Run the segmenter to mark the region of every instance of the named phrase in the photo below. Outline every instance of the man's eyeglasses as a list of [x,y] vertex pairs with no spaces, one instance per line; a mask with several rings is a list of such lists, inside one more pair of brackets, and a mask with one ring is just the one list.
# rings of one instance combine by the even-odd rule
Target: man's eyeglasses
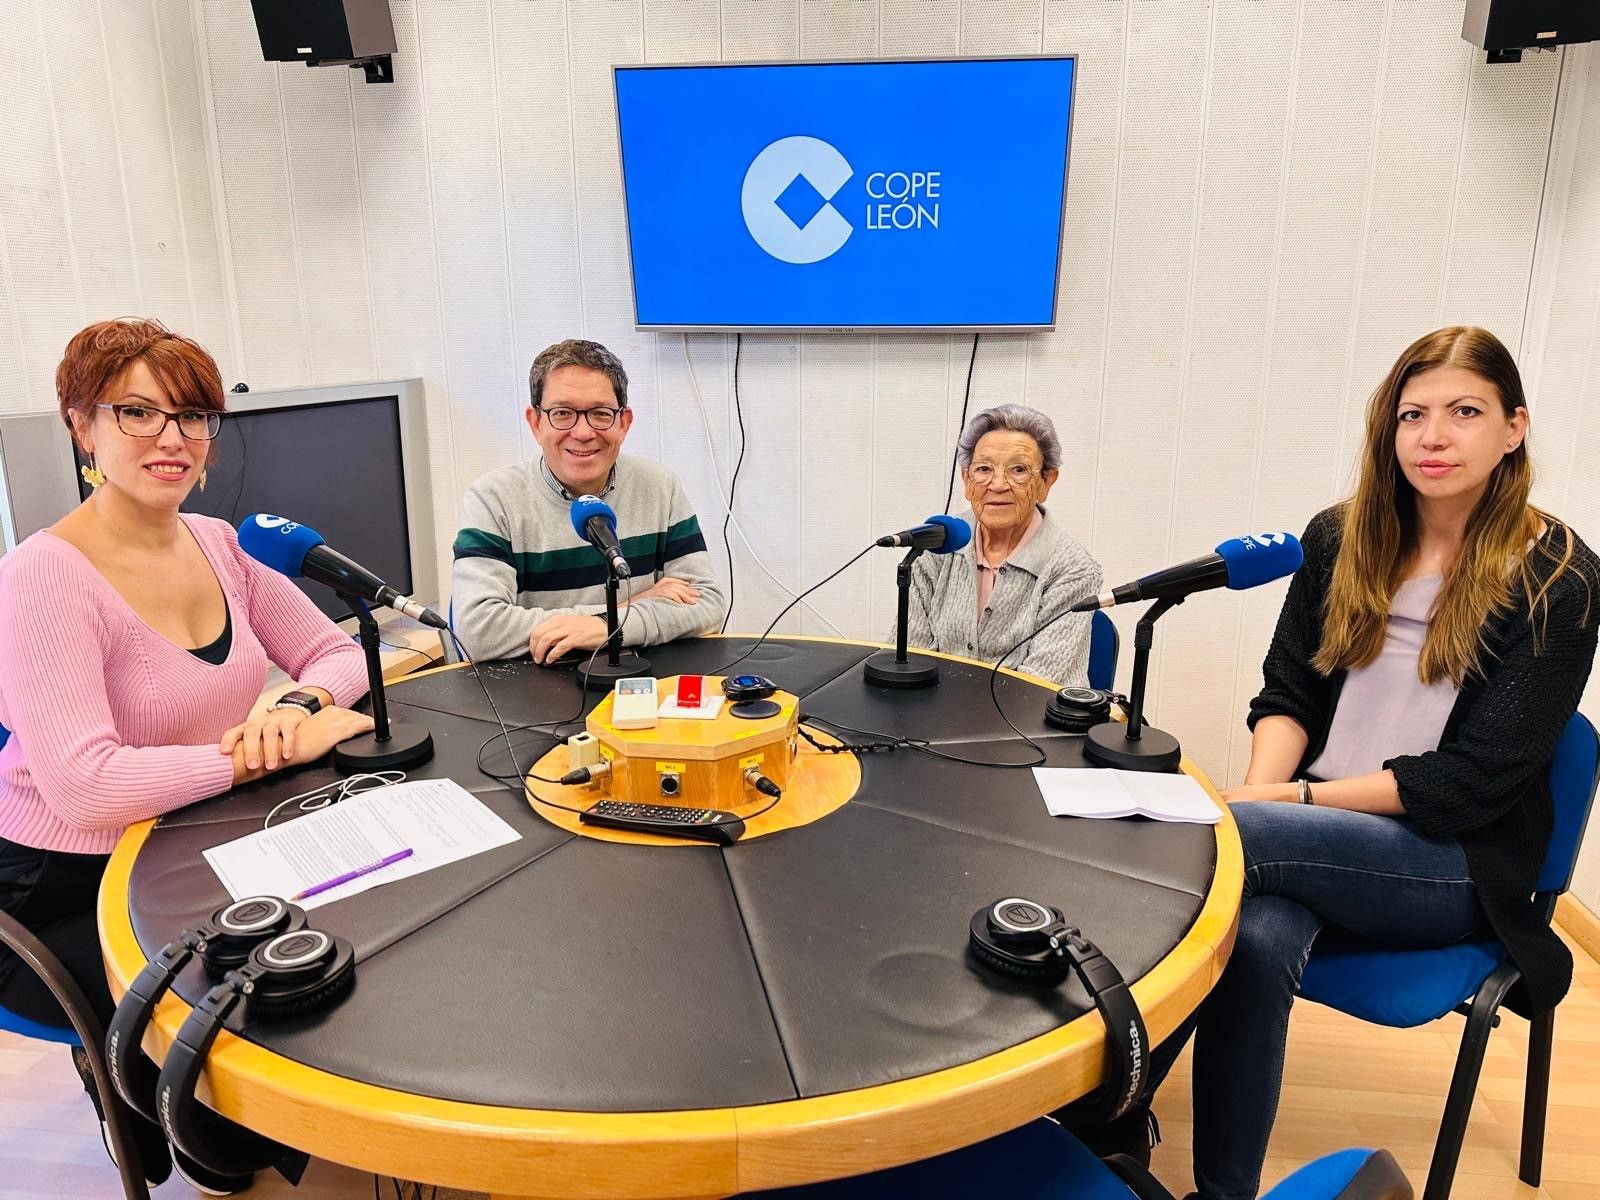
[[579,410],[567,407],[550,407],[536,406],[553,428],[564,431],[575,427],[581,414],[593,430],[602,431],[612,428],[617,422],[623,410],[622,408],[602,406]]
[[213,440],[219,433],[224,414],[216,410],[188,409],[177,412],[169,412],[152,406],[132,404],[102,404],[94,407],[112,411],[121,432],[131,437],[150,438],[161,436],[168,422],[175,422],[182,436],[190,440]]
[[970,466],[966,473],[969,480],[975,484],[986,487],[990,485],[998,475],[1002,483],[1011,488],[1020,488],[1025,486],[1039,473],[1029,466],[1016,463],[999,470],[991,464],[981,463]]

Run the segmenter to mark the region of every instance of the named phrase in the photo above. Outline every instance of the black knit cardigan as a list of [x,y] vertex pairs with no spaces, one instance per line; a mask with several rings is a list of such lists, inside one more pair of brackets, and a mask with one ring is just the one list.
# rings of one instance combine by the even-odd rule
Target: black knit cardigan
[[[1425,834],[1455,838],[1463,848],[1482,909],[1523,977],[1508,1002],[1525,1015],[1553,1008],[1571,986],[1572,958],[1532,895],[1552,831],[1553,813],[1548,776],[1556,744],[1581,695],[1595,654],[1600,602],[1600,567],[1592,550],[1563,526],[1552,526],[1545,534],[1547,548],[1561,556],[1566,536],[1574,541],[1571,564],[1549,591],[1548,620],[1529,621],[1529,598],[1516,586],[1510,610],[1489,620],[1482,671],[1465,679],[1435,751],[1392,758],[1382,765],[1393,772],[1407,817]],[[1314,516],[1303,535],[1304,563],[1291,582],[1264,666],[1264,687],[1250,705],[1249,728],[1268,714],[1290,716],[1308,732],[1309,742],[1296,774],[1302,774],[1323,750],[1346,672],[1322,675],[1311,664],[1321,643],[1324,609],[1342,536],[1342,510],[1337,505]],[[1552,568],[1543,555],[1536,555],[1532,566],[1541,583]],[[1536,623],[1542,636],[1535,650]]]

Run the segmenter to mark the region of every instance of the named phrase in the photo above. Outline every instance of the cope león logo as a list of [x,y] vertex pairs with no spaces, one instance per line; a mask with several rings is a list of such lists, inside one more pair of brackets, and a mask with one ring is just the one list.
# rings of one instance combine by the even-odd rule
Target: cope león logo
[[761,151],[746,170],[741,192],[741,209],[747,229],[759,246],[772,257],[793,264],[810,264],[829,257],[841,249],[853,232],[851,224],[830,202],[853,173],[853,168],[838,150],[826,142],[810,136],[798,135],[775,140]]

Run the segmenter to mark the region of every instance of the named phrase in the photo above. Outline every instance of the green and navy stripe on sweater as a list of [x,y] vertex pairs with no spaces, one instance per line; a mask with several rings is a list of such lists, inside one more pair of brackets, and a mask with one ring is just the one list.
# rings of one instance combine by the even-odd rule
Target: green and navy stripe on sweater
[[[461,529],[453,545],[454,559],[485,558],[501,562],[515,570],[518,592],[554,592],[604,586],[608,575],[605,561],[595,548],[587,544],[546,551],[515,551],[507,538],[476,528]],[[707,547],[696,517],[691,515],[662,531],[621,538],[618,543],[636,578],[651,578],[673,561],[691,553],[705,552]]]

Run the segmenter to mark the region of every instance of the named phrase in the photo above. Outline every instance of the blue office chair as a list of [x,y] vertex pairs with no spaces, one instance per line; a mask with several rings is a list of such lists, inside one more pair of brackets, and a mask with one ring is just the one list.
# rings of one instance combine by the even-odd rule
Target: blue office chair
[[[1053,1122],[1040,1119],[996,1138],[924,1161],[838,1181],[748,1194],[744,1200],[881,1200],[910,1196],[923,1200],[977,1200],[998,1195],[1010,1200],[1172,1200],[1171,1194],[1144,1169],[1121,1157],[1103,1163],[1066,1130]],[[1303,1167],[1266,1194],[1262,1200],[1411,1200],[1413,1191],[1392,1157],[1385,1151],[1350,1149],[1331,1154]]]
[[[1499,1024],[1498,1008],[1521,975],[1498,940],[1489,939],[1429,950],[1384,949],[1329,930],[1320,935],[1302,976],[1300,996],[1370,1022],[1401,1028],[1419,1026],[1459,1010],[1467,1020],[1424,1193],[1424,1200],[1445,1200],[1451,1189],[1490,1031]],[[1600,739],[1587,717],[1575,712],[1558,743],[1549,773],[1555,823],[1535,894],[1547,921],[1553,916],[1556,900],[1570,885],[1581,840],[1600,779]],[[1518,1178],[1536,1188],[1540,1183],[1554,1022],[1554,1010],[1539,1014],[1531,1020]]]
[[1114,623],[1104,610],[1095,610],[1091,617],[1091,631],[1087,674],[1089,686],[1094,689],[1112,690],[1120,643],[1119,633]]
[[44,1025],[0,1008],[0,1028],[24,1037],[81,1047],[87,1051],[98,1096],[105,1117],[126,1200],[150,1200],[130,1119],[130,1111],[111,1085],[104,1053],[105,1031],[77,982],[53,953],[13,917],[0,911],[0,943],[15,953],[48,987],[71,1021],[71,1028]]

